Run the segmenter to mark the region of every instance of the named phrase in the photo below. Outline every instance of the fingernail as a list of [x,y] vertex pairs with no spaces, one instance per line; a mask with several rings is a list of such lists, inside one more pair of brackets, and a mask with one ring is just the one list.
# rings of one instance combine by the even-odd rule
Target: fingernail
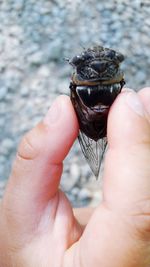
[[54,124],[57,122],[60,117],[61,111],[61,107],[60,100],[58,99],[56,99],[48,111],[43,121],[45,124],[49,126],[49,125]]
[[127,93],[126,100],[127,103],[130,108],[139,115],[143,116],[144,114],[144,108],[142,103],[138,95],[134,91],[132,92]]

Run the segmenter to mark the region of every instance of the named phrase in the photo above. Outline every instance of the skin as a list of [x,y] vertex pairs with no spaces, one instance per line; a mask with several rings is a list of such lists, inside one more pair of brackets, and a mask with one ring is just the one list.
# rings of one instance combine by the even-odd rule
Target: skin
[[0,208],[0,266],[5,267],[118,267],[150,267],[150,261],[150,103],[150,88],[144,88],[137,94],[127,89],[118,96],[111,108],[108,120],[108,141],[109,147],[105,159],[105,164],[103,192],[103,201],[94,210],[90,208],[80,209],[73,211],[71,206],[64,194],[58,189],[63,167],[62,163],[78,134],[78,123],[70,99],[66,96],[59,96],[42,122],[25,135],[20,145]]

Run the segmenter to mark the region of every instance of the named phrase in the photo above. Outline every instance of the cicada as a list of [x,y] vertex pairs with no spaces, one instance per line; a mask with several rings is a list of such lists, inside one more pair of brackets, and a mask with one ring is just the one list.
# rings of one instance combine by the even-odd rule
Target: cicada
[[110,107],[119,93],[120,93],[123,86],[125,84],[123,71],[120,68],[120,63],[124,60],[124,56],[120,53],[108,48],[105,48],[101,46],[95,46],[91,48],[84,49],[82,53],[73,57],[69,62],[74,68],[74,70],[70,84],[71,100],[75,110],[79,123],[79,127],[80,129],[78,138],[81,146],[82,151],[92,171],[97,178],[99,174],[100,166],[103,158],[107,143],[107,119]]

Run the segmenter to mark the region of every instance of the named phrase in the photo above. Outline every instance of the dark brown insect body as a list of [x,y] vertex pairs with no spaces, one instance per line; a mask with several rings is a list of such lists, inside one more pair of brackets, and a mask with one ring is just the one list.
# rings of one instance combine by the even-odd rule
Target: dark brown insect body
[[[101,46],[97,46],[83,51],[84,52],[80,55],[74,57],[68,62],[75,68],[70,85],[71,95],[71,100],[75,109],[78,118],[80,130],[79,139],[81,146],[83,152],[90,166],[96,177],[98,176],[101,161],[106,145],[106,140],[107,118],[110,107],[121,90],[125,82],[124,83],[123,73],[120,69],[120,64],[124,59],[123,55],[111,49],[105,48]],[[101,153],[96,150],[101,149]]]

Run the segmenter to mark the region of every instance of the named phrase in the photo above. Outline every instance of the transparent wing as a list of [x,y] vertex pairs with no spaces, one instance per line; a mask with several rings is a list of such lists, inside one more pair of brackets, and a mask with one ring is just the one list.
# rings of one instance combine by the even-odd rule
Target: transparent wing
[[78,137],[81,148],[84,155],[90,167],[96,178],[97,179],[99,174],[101,163],[103,159],[105,150],[107,145],[107,139],[105,138],[100,139],[97,141],[93,141],[95,140],[91,139],[85,135],[81,130]]

